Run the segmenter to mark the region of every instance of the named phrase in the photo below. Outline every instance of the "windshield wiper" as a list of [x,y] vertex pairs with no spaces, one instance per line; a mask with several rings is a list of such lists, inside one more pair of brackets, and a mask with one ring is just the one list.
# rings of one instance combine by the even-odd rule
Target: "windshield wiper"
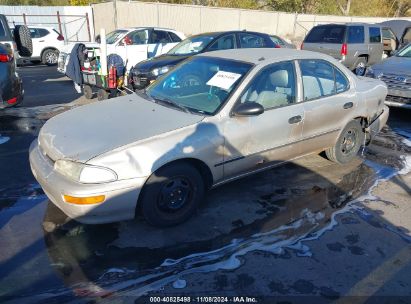
[[180,109],[185,112],[187,113],[191,113],[191,111],[187,108],[169,99],[165,98],[160,98],[149,96],[152,98],[157,102],[168,104]]

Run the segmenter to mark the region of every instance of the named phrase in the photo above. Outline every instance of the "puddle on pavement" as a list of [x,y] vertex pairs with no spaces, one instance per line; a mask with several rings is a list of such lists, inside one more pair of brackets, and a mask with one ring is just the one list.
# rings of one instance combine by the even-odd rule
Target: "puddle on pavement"
[[[217,235],[213,226],[208,227],[213,233],[202,235],[199,240],[182,237],[173,243],[156,248],[152,246],[142,246],[128,245],[117,246],[121,227],[128,224],[133,228],[133,223],[126,223],[92,226],[70,222],[63,224],[57,229],[45,229],[44,236],[51,264],[55,270],[75,295],[88,296],[103,296],[115,291],[119,291],[137,296],[171,283],[176,288],[183,288],[188,284],[181,277],[189,273],[216,271],[220,269],[234,269],[240,267],[246,254],[253,251],[263,251],[281,258],[286,253],[292,253],[304,257],[311,256],[309,241],[318,239],[322,234],[338,225],[337,218],[340,214],[349,212],[368,222],[372,222],[372,217],[368,215],[356,203],[372,198],[370,191],[378,181],[388,179],[400,172],[405,174],[404,163],[408,161],[405,167],[409,166],[411,161],[401,156],[383,153],[388,149],[395,149],[403,154],[411,149],[406,144],[407,136],[398,137],[389,132],[384,132],[372,149],[366,151],[367,160],[340,178],[339,182],[334,184],[319,176],[312,180],[313,173],[307,169],[291,164],[283,165],[283,171],[292,172],[299,172],[303,186],[287,187],[267,187],[259,185],[256,179],[260,178],[262,183],[266,183],[265,177],[268,173],[262,174],[257,178],[250,178],[227,185],[224,191],[220,188],[211,193],[212,199],[230,191],[236,191],[238,196],[242,196],[238,189],[245,189],[240,186],[249,181],[256,189],[252,201],[254,216],[252,221],[247,221],[241,218],[229,219],[229,230],[219,229]],[[45,217],[45,222],[63,223],[66,217],[50,202]],[[158,238],[158,229],[146,229],[142,235],[137,228],[135,238]],[[282,185],[291,184],[295,177],[290,174]],[[188,223],[180,225],[178,232],[190,227]],[[67,292],[60,290],[51,293],[54,297]],[[174,234],[168,230],[161,237],[168,237]],[[275,176],[277,169],[269,171]],[[386,229],[394,229],[387,225]],[[244,197],[250,198],[245,192]],[[202,211],[207,212],[207,206]]]

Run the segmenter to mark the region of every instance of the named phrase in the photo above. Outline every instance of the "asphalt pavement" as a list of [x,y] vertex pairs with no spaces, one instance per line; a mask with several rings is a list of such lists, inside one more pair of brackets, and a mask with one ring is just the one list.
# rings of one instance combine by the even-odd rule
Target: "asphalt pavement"
[[147,303],[162,302],[211,303],[411,303],[411,134],[410,111],[393,109],[387,126],[361,154],[358,159],[345,166],[334,164],[318,155],[311,155],[285,165],[224,185],[209,192],[206,200],[196,215],[184,224],[165,229],[151,227],[141,219],[105,225],[83,225],[69,219],[49,201],[31,174],[28,159],[28,148],[46,119],[37,115],[37,108],[48,109],[57,102],[67,103],[83,103],[67,78],[61,76],[51,67],[20,68],[26,90],[26,99],[21,106],[0,116],[0,275],[0,303]]

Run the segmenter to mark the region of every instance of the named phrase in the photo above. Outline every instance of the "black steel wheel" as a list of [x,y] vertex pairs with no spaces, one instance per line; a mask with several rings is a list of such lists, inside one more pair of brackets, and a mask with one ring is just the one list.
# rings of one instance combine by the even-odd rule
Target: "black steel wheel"
[[175,225],[183,222],[192,216],[203,198],[205,190],[204,182],[198,170],[189,164],[184,162],[176,162],[161,168],[151,175],[143,189],[141,195],[139,202],[144,217],[151,225],[163,227]]

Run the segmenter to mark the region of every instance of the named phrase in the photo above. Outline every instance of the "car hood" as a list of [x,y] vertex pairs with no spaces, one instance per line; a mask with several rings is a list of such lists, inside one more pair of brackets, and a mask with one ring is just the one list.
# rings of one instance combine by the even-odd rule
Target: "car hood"
[[373,66],[372,68],[376,71],[384,73],[397,74],[411,74],[411,58],[409,58],[393,56],[393,57],[388,58],[382,62]]
[[200,122],[205,117],[188,113],[160,105],[134,94],[104,101],[100,101],[92,104],[79,107],[56,116],[47,121],[40,131],[38,140],[41,148],[52,160],[63,159],[68,159],[81,162],[85,162],[99,155],[125,145],[157,135]]
[[139,71],[146,72],[150,71],[155,68],[167,66],[173,66],[177,64],[190,57],[191,56],[183,55],[169,55],[166,54],[146,60],[139,63],[135,66],[135,69]]

